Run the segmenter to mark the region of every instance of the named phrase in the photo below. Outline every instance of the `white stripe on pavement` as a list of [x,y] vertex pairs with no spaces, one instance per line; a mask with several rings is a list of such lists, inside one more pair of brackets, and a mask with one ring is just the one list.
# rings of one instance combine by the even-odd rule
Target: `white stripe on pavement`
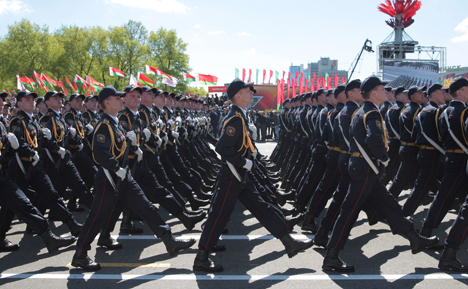
[[261,280],[268,281],[336,281],[375,280],[384,280],[388,281],[395,280],[441,280],[468,279],[468,274],[447,274],[443,273],[427,274],[389,275],[216,275],[212,274],[206,275],[184,274],[162,275],[145,275],[123,274],[92,274],[88,273],[80,274],[28,274],[0,273],[0,279],[51,279],[74,280],[153,280],[176,281],[257,281]]
[[[275,239],[275,237],[271,235],[221,235],[220,240],[268,240]],[[112,235],[112,238],[122,240],[153,240],[158,239],[156,236],[152,235]],[[175,238],[180,239],[195,239],[199,241],[201,234],[185,234],[183,235],[174,235]],[[315,235],[292,234],[291,236],[295,239],[302,240],[312,239]],[[99,234],[96,238],[97,239],[99,238]]]

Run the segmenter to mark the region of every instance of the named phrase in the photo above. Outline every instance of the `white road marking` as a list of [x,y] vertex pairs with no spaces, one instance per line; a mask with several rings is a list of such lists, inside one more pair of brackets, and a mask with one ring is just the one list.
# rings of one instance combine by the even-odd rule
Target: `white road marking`
[[384,280],[388,281],[397,280],[441,280],[468,279],[468,274],[447,274],[443,273],[425,274],[409,274],[405,275],[401,274],[377,275],[286,275],[218,275],[210,274],[206,275],[184,274],[162,275],[145,275],[123,274],[93,274],[89,273],[79,274],[29,274],[1,273],[0,279],[51,279],[74,280],[153,280],[176,281],[257,281],[261,280],[268,281],[338,281],[373,280]]
[[[275,239],[275,237],[271,235],[221,235],[220,240],[268,240]],[[125,235],[112,235],[112,238],[120,240],[155,240],[159,238],[153,235],[131,235],[133,236]],[[195,239],[199,241],[201,234],[185,234],[183,235],[174,235],[175,238],[180,239]],[[295,239],[302,240],[312,239],[315,235],[292,234],[291,236]],[[99,234],[96,238],[97,239],[99,238]]]

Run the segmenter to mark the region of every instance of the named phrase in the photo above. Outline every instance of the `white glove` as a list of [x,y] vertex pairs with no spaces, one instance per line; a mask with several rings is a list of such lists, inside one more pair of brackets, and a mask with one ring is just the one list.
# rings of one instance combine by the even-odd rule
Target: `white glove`
[[41,129],[44,137],[45,138],[48,140],[51,140],[51,131],[47,128],[43,128]]
[[145,137],[145,141],[148,142],[151,136],[151,133],[149,129],[145,128],[144,130],[143,128],[143,132]]
[[70,127],[69,130],[69,134],[73,139],[76,135],[76,129],[72,127]]
[[246,164],[242,167],[248,170],[249,171],[252,169],[253,163],[250,159],[244,159],[246,160]]
[[60,156],[63,160],[64,159],[66,154],[66,150],[62,147],[60,147],[60,148],[57,152]]
[[127,173],[126,169],[122,168],[118,168],[120,169],[116,172],[115,173],[122,181],[124,180],[126,176],[126,171]]
[[78,147],[77,145],[78,151],[82,151],[82,150],[84,146],[82,142],[80,145],[79,143]]
[[139,162],[141,161],[143,157],[143,153],[141,149],[139,147],[136,152],[135,150],[135,154],[137,155],[137,161]]
[[253,123],[249,123],[249,128],[252,133],[255,134],[257,133],[257,128]]
[[168,140],[168,138],[167,134],[165,134],[162,139],[164,145],[167,144]]
[[252,153],[253,159],[256,159],[257,154],[258,154],[256,150]]
[[131,142],[132,145],[134,146],[138,145],[137,144],[136,134],[132,131],[128,131],[130,132],[127,132],[126,136],[128,137]]
[[159,146],[157,147],[161,147],[162,143],[162,141],[160,137],[159,136],[155,136],[157,145]]
[[173,134],[174,139],[178,139],[179,135],[177,132],[173,131],[172,132],[172,136]]
[[383,162],[385,161],[378,160],[378,162],[384,165],[384,167],[387,167],[390,159],[388,157],[387,161]]
[[35,151],[35,153],[33,157],[32,158],[33,162],[32,163],[33,166],[37,166],[35,165],[39,162],[39,158],[40,159],[37,151]]
[[14,133],[9,132],[7,135],[8,140],[10,143],[11,147],[15,150],[19,148],[19,145],[16,135],[12,134]]
[[88,135],[92,134],[94,129],[92,125],[88,124],[86,125],[87,131],[87,135]]

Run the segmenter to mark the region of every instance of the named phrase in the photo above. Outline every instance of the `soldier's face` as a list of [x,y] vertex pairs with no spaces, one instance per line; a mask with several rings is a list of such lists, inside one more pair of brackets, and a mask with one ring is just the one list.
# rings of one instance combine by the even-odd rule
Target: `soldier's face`
[[383,85],[379,85],[376,90],[376,104],[381,105],[384,101],[385,103],[386,97],[386,91]]
[[126,94],[124,100],[125,98],[125,103],[128,108],[134,111],[138,110],[139,107],[141,102],[141,98],[140,93],[136,90]]
[[71,102],[69,102],[71,107],[76,110],[79,111],[81,111],[83,107],[83,99],[80,97],[76,97],[78,98],[74,98]]
[[30,96],[22,97],[20,101],[18,102],[17,103],[20,109],[27,113],[32,114],[34,110],[35,106],[35,102],[33,96],[29,95]]
[[411,97],[412,101],[417,103],[419,104],[423,103],[423,101],[424,95],[422,91],[418,91],[414,93]]
[[97,100],[95,98],[91,98],[91,100],[90,98],[86,104],[86,107],[91,110],[96,110],[97,108]]
[[106,111],[112,115],[117,115],[117,113],[123,109],[123,99],[119,96],[110,96],[105,100],[106,102]]
[[162,95],[155,97],[154,102],[156,106],[164,106],[166,101],[165,97]]
[[393,103],[395,102],[395,91],[391,91],[387,93],[387,100]]
[[57,96],[59,95],[53,95],[55,96],[51,96],[46,102],[47,106],[52,109],[58,111],[62,105],[62,97]]

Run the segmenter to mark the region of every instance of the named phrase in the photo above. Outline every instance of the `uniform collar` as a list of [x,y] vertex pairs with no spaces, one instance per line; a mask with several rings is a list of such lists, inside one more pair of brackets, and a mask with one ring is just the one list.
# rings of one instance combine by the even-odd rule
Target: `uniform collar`
[[467,105],[463,102],[459,100],[455,100],[455,99],[451,101],[451,104],[456,104],[457,102],[461,103],[465,108],[466,106]]
[[244,119],[245,117],[246,119],[246,111],[238,106],[236,105],[232,105],[234,106],[238,108],[238,109],[242,111]]
[[114,122],[115,126],[116,125],[119,123],[117,117],[115,116],[110,115],[106,113],[105,114],[111,118]]

